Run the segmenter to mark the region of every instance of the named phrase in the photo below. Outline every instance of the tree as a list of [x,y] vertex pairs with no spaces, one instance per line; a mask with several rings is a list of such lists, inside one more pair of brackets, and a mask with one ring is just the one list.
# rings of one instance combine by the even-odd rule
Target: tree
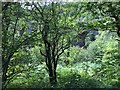
[[38,33],[34,33],[34,32],[29,34],[27,33],[28,31],[27,21],[28,19],[28,14],[26,10],[21,7],[21,3],[17,3],[5,2],[3,3],[2,4],[2,72],[3,70],[2,79],[2,87],[4,90],[7,86],[7,85],[12,78],[21,71],[15,71],[14,69],[11,71],[13,72],[8,74],[9,69],[10,65],[11,58],[13,57],[15,52],[24,45],[29,44],[28,40],[29,41],[30,40],[32,41],[34,37]]
[[[119,9],[120,5],[120,2],[117,2],[113,3],[105,3],[103,4],[104,6],[102,10],[102,14],[105,16],[107,15],[113,20],[112,23],[111,23],[114,28],[114,29],[118,36],[119,39],[120,37],[120,13],[119,15],[120,11]],[[118,38],[118,48],[119,52],[118,50],[119,54],[120,54],[120,42]],[[103,9],[106,7],[107,7],[107,9]]]
[[[51,84],[57,82],[56,75],[56,73],[57,63],[60,56],[64,51],[64,50],[69,48],[72,41],[72,38],[70,38],[72,35],[72,30],[75,34],[74,28],[75,29],[73,25],[76,24],[76,18],[78,15],[80,10],[77,3],[76,3],[70,8],[72,4],[71,3],[67,4],[63,3],[53,3],[53,2],[49,4],[47,3],[39,5],[41,4],[37,3],[37,4],[32,3],[15,3],[5,2],[7,3],[3,3],[2,8],[2,34],[2,66],[3,72],[2,79],[3,89],[6,88],[6,87],[9,82],[17,73],[21,72],[22,71],[16,72],[13,68],[12,73],[8,73],[10,67],[10,63],[11,59],[14,55],[16,51],[21,48],[25,45],[33,45],[32,43],[36,42],[39,39],[40,46],[42,46],[42,48],[40,51],[41,54],[45,57],[46,65],[47,65]],[[28,8],[29,6],[32,8],[25,9],[26,5]],[[32,23],[32,25],[28,24],[31,23]]]
[[[116,32],[118,36],[118,39],[119,37],[120,39],[120,17],[119,12],[120,14],[119,5],[120,7],[120,2],[99,2],[95,3],[91,3],[89,6],[88,4],[88,10],[92,12],[93,16],[96,18],[93,18],[97,20],[97,22],[93,25],[96,26],[96,25],[99,26],[103,31],[106,30],[110,30],[112,32]],[[119,43],[118,48],[119,50],[120,49],[120,45],[119,39],[118,40],[118,45]],[[119,51],[120,54],[120,50]]]
[[[119,41],[120,35],[120,27],[119,23],[120,25],[119,21],[120,23],[120,17],[119,19],[120,15],[119,16],[120,11],[119,10],[120,2],[95,2],[91,3],[87,3],[85,8],[84,8],[86,12],[82,14],[83,17],[83,15],[87,16],[82,19],[88,23],[85,23],[82,25],[89,29],[99,30],[102,31],[109,30],[111,32],[116,32],[118,36],[118,50],[119,52],[117,53],[120,53],[120,39]],[[81,19],[80,20],[81,22]]]
[[[64,50],[68,49],[72,40],[71,35],[69,35],[72,30],[73,26],[72,28],[71,23],[73,23],[73,21],[78,14],[79,9],[72,17],[69,16],[71,12],[71,10],[69,9],[67,10],[65,9],[69,7],[69,3],[68,6],[64,3],[63,7],[60,3],[49,2],[49,3],[42,4],[38,3],[33,3],[34,7],[33,9],[34,15],[37,19],[35,20],[39,23],[38,26],[41,33],[41,39],[42,47],[44,48],[40,49],[41,56],[42,55],[43,55],[45,59],[46,64],[49,75],[50,84],[53,86],[57,84],[57,80],[56,71],[58,61],[61,54],[64,53]],[[78,4],[73,4],[74,7],[71,7],[76,10],[79,8],[77,8]],[[74,6],[75,5],[77,6]]]

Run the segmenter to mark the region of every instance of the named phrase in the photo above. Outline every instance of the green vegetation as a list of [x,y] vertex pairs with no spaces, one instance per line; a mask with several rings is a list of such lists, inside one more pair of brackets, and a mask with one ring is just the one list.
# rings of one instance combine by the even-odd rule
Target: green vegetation
[[11,88],[120,88],[120,54],[119,50],[120,44],[120,18],[119,11],[120,4],[119,2],[115,3],[104,3],[100,2],[94,3],[72,3],[56,2],[58,3],[53,2],[45,3],[44,2],[38,3],[17,3],[4,2],[2,5],[2,68],[3,74],[1,71],[0,76],[2,76],[2,89]]

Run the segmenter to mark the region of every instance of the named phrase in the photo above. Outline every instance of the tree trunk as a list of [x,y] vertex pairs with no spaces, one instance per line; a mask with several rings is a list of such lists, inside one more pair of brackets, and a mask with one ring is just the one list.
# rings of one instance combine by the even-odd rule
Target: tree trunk
[[[120,21],[119,23],[120,19],[118,16],[112,16],[115,18],[116,22],[116,27],[117,29],[116,33],[117,33],[119,39],[120,39]],[[120,42],[118,39],[118,53],[120,56]]]
[[118,41],[118,53],[120,56],[120,41]]
[[[120,39],[120,26],[118,24],[117,26],[117,34],[119,39]],[[118,53],[120,56],[120,42],[118,39]]]
[[2,79],[2,89],[4,89],[8,86],[6,84],[7,80],[7,76],[6,73],[7,75],[8,66],[9,62],[6,62],[2,69],[3,70]]
[[2,79],[2,88],[4,88],[4,90],[7,86],[7,82],[6,84],[7,80],[7,73],[8,69],[9,65],[8,67],[10,60],[14,54],[14,52],[11,52],[9,56],[5,59],[6,58],[2,57],[2,60],[4,64],[2,64],[2,72],[3,70]]
[[49,78],[51,86],[55,87],[57,84],[57,83],[56,70],[55,68],[53,71],[52,67],[50,68],[49,69]]
[[[120,42],[118,39],[118,53],[120,56]],[[120,27],[118,27],[117,34],[119,39],[120,39]]]

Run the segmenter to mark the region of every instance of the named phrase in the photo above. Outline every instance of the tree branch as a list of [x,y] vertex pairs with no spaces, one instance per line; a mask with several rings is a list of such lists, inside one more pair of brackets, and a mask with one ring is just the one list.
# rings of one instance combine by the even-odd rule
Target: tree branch
[[[38,10],[42,17],[43,22],[44,20],[44,16],[42,12],[40,10],[35,4],[34,2],[33,4],[37,10]],[[38,2],[37,4],[39,5]]]
[[47,57],[44,53],[40,50],[41,55],[44,55],[42,56]]

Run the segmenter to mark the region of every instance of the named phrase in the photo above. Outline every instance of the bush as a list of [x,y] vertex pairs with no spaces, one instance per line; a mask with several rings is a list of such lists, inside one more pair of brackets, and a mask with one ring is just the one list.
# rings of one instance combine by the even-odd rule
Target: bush
[[77,70],[80,70],[76,67],[72,68],[68,67],[70,68],[64,67],[66,68],[58,69],[57,71],[59,75],[58,79],[59,83],[58,81],[58,87],[67,88],[95,88],[99,87],[99,88],[103,86],[101,82],[90,77],[85,77],[80,75],[81,73]]

